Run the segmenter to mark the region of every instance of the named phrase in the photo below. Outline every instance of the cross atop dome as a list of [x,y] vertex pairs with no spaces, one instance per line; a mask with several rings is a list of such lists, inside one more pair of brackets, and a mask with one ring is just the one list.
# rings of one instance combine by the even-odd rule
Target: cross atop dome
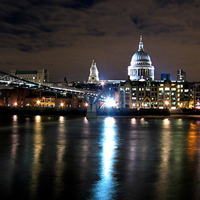
[[144,51],[144,47],[142,39],[142,36],[140,36],[139,47],[138,51]]

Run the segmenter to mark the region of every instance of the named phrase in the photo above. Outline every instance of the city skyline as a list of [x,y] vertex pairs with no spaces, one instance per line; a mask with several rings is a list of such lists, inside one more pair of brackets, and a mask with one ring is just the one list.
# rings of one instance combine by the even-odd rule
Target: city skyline
[[96,0],[90,1],[79,0],[75,1],[65,0],[57,0],[42,1],[24,0],[19,2],[14,1],[0,1],[1,8],[0,17],[1,26],[0,35],[1,39],[0,44],[0,63],[2,71],[8,71],[12,69],[29,70],[40,68],[44,68],[50,71],[50,81],[63,81],[64,77],[69,81],[87,81],[92,60],[96,61],[99,72],[99,79],[127,79],[127,69],[130,64],[132,56],[138,49],[139,36],[143,35],[144,49],[150,56],[152,60],[152,64],[155,68],[155,79],[160,79],[161,73],[166,73],[170,74],[172,80],[176,80],[177,74],[177,70],[181,68],[186,72],[188,81],[199,81],[199,67],[200,59],[199,55],[200,35],[200,6],[198,2],[194,0],[188,1],[181,1],[177,0],[169,1],[162,0],[144,1],[134,1],[126,0],[122,2],[109,0],[100,1]]

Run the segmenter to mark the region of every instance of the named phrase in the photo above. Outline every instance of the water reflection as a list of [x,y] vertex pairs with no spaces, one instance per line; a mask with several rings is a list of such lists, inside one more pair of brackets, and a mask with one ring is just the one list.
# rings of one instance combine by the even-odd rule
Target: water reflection
[[55,163],[55,177],[56,175],[55,182],[55,186],[54,190],[55,198],[57,197],[61,190],[62,191],[63,189],[63,181],[62,179],[65,167],[65,161],[64,163],[63,159],[66,149],[67,144],[66,137],[66,133],[65,135],[66,130],[65,123],[65,119],[62,115],[61,117],[60,115],[59,120],[58,130],[57,143],[56,147],[57,151],[57,159]]
[[91,143],[90,145],[90,140],[88,140],[88,139],[91,134],[90,126],[89,122],[86,117],[85,117],[83,121],[84,131],[83,129],[83,134],[84,138],[81,144],[81,161],[82,169],[81,178],[83,179],[87,179],[87,175],[86,171],[87,171],[89,166],[89,162],[87,161],[89,161],[88,157],[91,152],[90,151]]
[[170,160],[172,145],[172,134],[170,126],[171,121],[168,119],[164,119],[162,124],[163,128],[160,129],[162,130],[160,142],[161,152],[160,158],[161,158],[160,164],[158,172],[159,177],[157,183],[156,182],[157,188],[156,186],[157,192],[156,191],[157,196],[157,199],[162,199],[164,194],[165,196],[167,195],[167,191],[169,187],[169,178],[168,178],[170,171]]
[[103,161],[102,175],[105,179],[109,180],[111,178],[112,166],[113,162],[114,146],[115,145],[114,136],[115,132],[114,131],[114,118],[106,118],[105,121],[105,129],[103,143],[102,161]]
[[134,125],[136,125],[137,121],[136,122],[136,118],[132,118],[131,120],[131,124]]
[[167,118],[163,120],[163,124],[164,128],[168,128],[168,127],[170,124],[170,120]]
[[104,123],[104,131],[102,141],[102,147],[101,158],[102,156],[101,164],[100,175],[100,179],[94,186],[93,193],[93,197],[90,199],[115,199],[114,194],[116,193],[116,189],[117,183],[113,176],[114,175],[114,171],[113,166],[114,168],[114,163],[116,139],[115,124],[115,119],[110,117],[106,117]]
[[187,153],[189,157],[190,162],[191,161],[194,161],[196,153],[198,149],[198,126],[196,124],[190,123],[190,128],[188,132],[187,141]]
[[200,194],[199,190],[200,170],[200,153],[199,149],[200,145],[199,135],[200,131],[200,123],[199,119],[189,118],[178,119],[168,117],[164,119],[160,117],[155,119],[145,118],[98,118],[97,120],[89,121],[84,118],[52,117],[42,116],[30,117],[12,116],[1,130],[0,151],[0,169],[1,173],[0,180],[0,194],[3,190],[3,199],[15,199],[16,196],[20,199],[68,199],[70,195],[75,199],[146,199],[150,200],[171,199],[199,199]]
[[40,158],[43,148],[43,140],[42,129],[41,120],[41,116],[35,116],[35,123],[34,127],[35,131],[33,141],[33,160],[31,172],[32,177],[31,182],[31,196],[35,198],[36,194],[37,196],[37,191],[39,183],[39,175],[41,171],[41,165]]
[[13,115],[12,126],[12,133],[11,138],[12,136],[12,145],[11,154],[12,162],[14,162],[16,158],[17,154],[17,150],[19,138],[18,129],[18,120],[17,122],[18,118],[17,115]]
[[[6,162],[6,171],[2,173],[2,170],[1,172],[1,176],[5,176],[6,177],[6,181],[1,182],[5,185],[2,186],[6,188],[12,187],[12,185],[14,178],[16,167],[16,163],[18,158],[17,154],[19,143],[19,137],[18,128],[19,130],[18,122],[18,118],[15,114],[13,117],[12,115],[11,128],[11,134],[9,140],[9,145],[11,142],[11,150],[7,151],[9,152],[9,154],[5,154],[5,156],[1,157],[0,155],[0,158],[4,159],[2,163],[0,161],[1,165],[4,165]],[[0,194],[1,192],[1,186],[3,185],[0,185]],[[2,147],[6,147],[5,143]],[[6,152],[4,148],[2,152]],[[2,140],[3,142],[5,141],[3,140]],[[2,191],[5,192],[7,191]],[[0,152],[1,154],[1,150]]]

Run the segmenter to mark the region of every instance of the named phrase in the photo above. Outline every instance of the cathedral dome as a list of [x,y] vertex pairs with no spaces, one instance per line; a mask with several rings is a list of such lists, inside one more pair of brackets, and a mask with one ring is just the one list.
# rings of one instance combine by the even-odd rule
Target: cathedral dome
[[151,59],[150,57],[146,52],[142,51],[140,51],[136,52],[133,56],[131,61],[131,65],[138,64],[142,64],[142,63],[146,64],[151,65],[152,61],[151,63]]
[[150,65],[152,64],[150,56],[144,51],[143,42],[142,43],[142,38],[141,36],[140,40],[138,52],[136,52],[133,56],[131,60],[131,66],[136,65]]
[[140,36],[139,47],[138,52],[135,53],[132,57],[131,62],[129,67],[128,65],[128,75],[130,78],[130,80],[154,80],[154,71],[155,69],[153,65],[152,67],[152,62],[150,56],[144,51],[144,47],[142,39],[142,36]]

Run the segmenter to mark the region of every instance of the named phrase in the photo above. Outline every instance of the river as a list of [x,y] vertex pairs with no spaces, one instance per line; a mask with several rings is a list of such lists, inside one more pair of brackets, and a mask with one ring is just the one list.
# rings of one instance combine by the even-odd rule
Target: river
[[180,117],[101,117],[92,120],[88,120],[84,117],[48,116],[23,116],[12,115],[8,116],[0,116],[0,200],[15,199],[38,200],[38,199],[101,200],[144,200],[167,200],[175,199],[177,200],[200,199],[200,116]]

